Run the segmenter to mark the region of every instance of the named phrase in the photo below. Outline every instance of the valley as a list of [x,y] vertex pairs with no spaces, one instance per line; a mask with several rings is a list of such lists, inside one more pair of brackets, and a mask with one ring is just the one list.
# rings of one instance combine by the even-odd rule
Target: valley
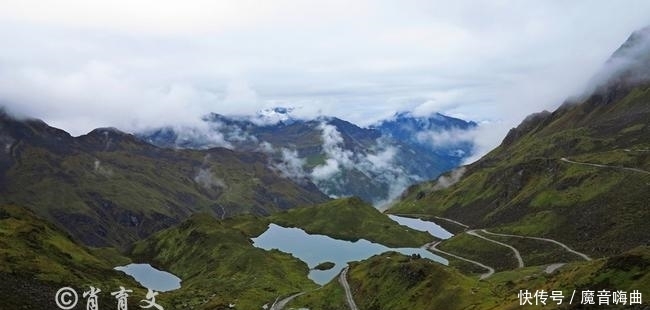
[[[0,108],[0,232],[0,309],[57,309],[62,288],[82,293],[100,288],[99,305],[114,305],[113,291],[121,287],[132,290],[126,305],[135,310],[153,296],[166,309],[299,309],[340,310],[519,309],[528,301],[549,309],[583,309],[594,296],[614,309],[647,309],[650,292],[650,78],[650,26],[634,32],[608,59],[583,92],[548,110],[529,115],[505,135],[498,146],[470,163],[480,146],[481,124],[428,110],[440,103],[432,99],[416,106],[404,101],[413,111],[393,111],[362,126],[319,112],[311,117],[293,115],[293,108],[267,107],[254,115],[208,113],[193,122],[169,122],[184,115],[155,115],[165,120],[129,133],[109,126],[76,136],[41,121]],[[186,90],[190,97],[233,100]],[[623,293],[630,297],[625,305],[617,298]],[[164,92],[174,95],[180,90],[169,86]],[[456,99],[455,94],[442,92],[442,97]],[[76,86],[74,78],[64,80]]]

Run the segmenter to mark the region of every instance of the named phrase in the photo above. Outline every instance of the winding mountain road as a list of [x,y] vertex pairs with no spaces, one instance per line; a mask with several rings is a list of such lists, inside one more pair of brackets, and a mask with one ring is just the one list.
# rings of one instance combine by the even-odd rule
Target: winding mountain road
[[490,232],[482,228],[481,232],[491,235],[509,237],[538,240],[553,243],[562,247],[567,251],[572,253],[581,257],[585,260],[588,261],[592,260],[590,257],[583,253],[574,250],[569,247],[565,244],[555,240],[547,238],[535,237],[526,236],[520,235],[506,234],[496,233]]
[[601,168],[617,169],[630,171],[639,173],[650,174],[650,172],[640,169],[621,166],[615,166],[599,164],[590,163],[582,162],[578,162],[570,160],[564,157],[563,156],[560,160],[564,162],[581,165],[596,167]]
[[459,222],[451,219],[437,216],[435,216],[435,218],[447,221],[464,227],[467,228],[465,229],[469,228],[469,226],[465,224]]
[[350,309],[351,310],[358,310],[358,308],[353,298],[347,279],[347,273],[349,269],[349,266],[343,269],[339,276],[339,281],[342,286],[344,289],[346,297],[346,300]]
[[481,274],[480,278],[481,280],[486,279],[493,275],[495,273],[495,269],[489,266],[483,264],[479,262],[466,258],[441,250],[437,248],[437,247],[440,242],[439,240],[439,242],[431,243],[432,244],[427,244],[427,248],[432,251],[438,252],[467,262],[474,264],[478,266],[487,270],[487,272],[483,274]]
[[[513,251],[518,262],[518,267],[521,268],[525,266],[522,257],[520,253],[517,249],[510,245],[491,239],[480,234],[476,232],[478,230],[470,230],[466,232],[466,233],[471,235],[485,240],[502,246],[507,247]],[[482,232],[486,232],[483,228]]]
[[564,266],[566,264],[564,263],[555,263],[549,265],[545,268],[544,272],[548,274],[551,274],[556,270]]
[[307,292],[301,292],[289,296],[281,300],[274,303],[270,308],[270,310],[280,310],[284,309],[285,306],[295,298],[302,295],[306,293]]

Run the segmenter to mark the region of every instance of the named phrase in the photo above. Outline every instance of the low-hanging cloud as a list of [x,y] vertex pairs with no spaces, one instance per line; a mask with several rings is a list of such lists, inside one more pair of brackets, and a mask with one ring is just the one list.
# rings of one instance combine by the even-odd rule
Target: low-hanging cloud
[[187,126],[181,126],[177,125],[172,127],[176,135],[176,139],[174,143],[176,145],[182,146],[188,143],[198,144],[203,146],[203,148],[222,147],[232,149],[234,148],[231,142],[229,142],[221,131],[223,125],[220,123],[212,123],[202,122],[195,125]]
[[321,138],[323,143],[322,145],[322,149],[326,157],[325,163],[315,167],[311,173],[311,175],[316,181],[329,179],[341,169],[349,169],[354,165],[353,158],[354,154],[343,146],[344,141],[341,135],[335,127],[322,121],[318,128],[322,131]]
[[416,137],[421,143],[425,143],[430,145],[434,147],[444,147],[452,145],[457,145],[461,143],[473,142],[474,136],[473,129],[467,129],[457,128],[453,128],[444,130],[422,131],[416,133]]
[[209,168],[200,168],[194,177],[194,181],[198,184],[204,188],[209,190],[218,189],[226,189],[227,186],[224,180],[215,176]]
[[335,126],[323,122],[318,127],[322,132],[322,149],[326,158],[325,163],[317,166],[313,169],[310,175],[312,179],[317,185],[324,182],[337,184],[343,186],[337,179],[344,170],[356,170],[374,182],[385,184],[389,187],[386,196],[378,197],[373,203],[380,208],[386,205],[401,194],[408,186],[421,179],[417,176],[408,174],[404,169],[397,164],[395,160],[398,153],[398,149],[383,139],[377,139],[374,147],[367,152],[360,152],[354,153],[343,146],[345,142],[340,133]]
[[[261,109],[276,106],[296,107],[296,115],[309,118],[321,115],[337,116],[360,125],[369,125],[398,111],[413,110],[417,113],[437,112],[492,124],[484,128],[498,134],[486,134],[481,143],[494,147],[511,127],[515,126],[529,113],[557,108],[569,95],[581,92],[587,80],[632,31],[644,26],[650,19],[650,2],[634,0],[623,5],[613,1],[531,2],[505,1],[476,3],[468,0],[438,3],[415,1],[400,3],[369,1],[309,1],[284,0],[271,4],[243,1],[226,5],[217,1],[177,2],[152,3],[119,1],[89,4],[79,0],[66,0],[62,5],[44,6],[30,0],[0,2],[0,41],[12,43],[11,47],[0,49],[0,103],[16,114],[40,118],[75,135],[83,134],[97,127],[116,127],[129,132],[169,125],[193,126],[209,111],[229,115],[250,115]],[[602,23],[604,19],[618,21],[614,23]]]
[[457,183],[462,177],[466,171],[466,167],[462,166],[451,171],[449,175],[443,175],[439,177],[436,181],[434,187],[433,185],[433,190],[438,190],[445,189]]
[[297,150],[292,150],[285,148],[281,148],[281,159],[279,163],[273,165],[273,167],[281,173],[281,175],[300,183],[304,183],[307,175],[304,170],[305,159],[299,157]]
[[94,173],[95,172],[105,177],[112,177],[113,175],[113,170],[108,167],[107,167],[104,165],[102,165],[101,161],[97,159],[95,159],[93,165],[94,169]]
[[579,99],[583,99],[595,92],[601,91],[605,91],[608,86],[615,85],[620,86],[621,84],[632,85],[650,80],[650,57],[648,53],[650,49],[650,26],[635,31],[621,47],[617,50],[591,79],[584,93]]

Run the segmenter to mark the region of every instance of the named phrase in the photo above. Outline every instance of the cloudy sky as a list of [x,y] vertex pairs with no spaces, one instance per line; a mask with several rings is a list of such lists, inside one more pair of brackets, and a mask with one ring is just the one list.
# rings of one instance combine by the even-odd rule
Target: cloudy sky
[[402,110],[424,115],[435,111],[484,123],[478,141],[490,147],[499,142],[507,129],[518,124],[526,114],[557,107],[568,96],[580,92],[588,79],[633,30],[650,24],[650,1],[308,1],[289,0],[271,1],[109,1],[63,0],[59,1],[5,0],[0,2],[0,101],[10,112],[40,118],[77,136],[100,126],[113,126],[129,131],[167,124],[191,124],[207,112],[244,115],[273,106],[295,107],[297,116],[334,115],[364,126]]

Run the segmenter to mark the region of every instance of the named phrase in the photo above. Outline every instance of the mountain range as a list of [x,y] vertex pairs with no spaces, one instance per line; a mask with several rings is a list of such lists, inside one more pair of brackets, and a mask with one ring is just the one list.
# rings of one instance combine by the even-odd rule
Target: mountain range
[[332,197],[358,196],[369,202],[382,204],[396,197],[408,186],[416,182],[434,178],[443,172],[457,166],[471,154],[473,145],[469,138],[453,138],[453,134],[472,131],[478,124],[436,113],[427,117],[415,116],[409,113],[397,113],[392,117],[365,128],[335,117],[321,117],[306,120],[294,118],[289,108],[275,108],[262,111],[253,117],[232,117],[216,114],[211,114],[203,118],[203,124],[199,127],[168,126],[135,134],[145,141],[161,147],[192,149],[203,149],[219,146],[241,151],[255,151],[269,154],[271,166],[283,175],[300,183],[312,181],[323,192]]
[[611,255],[646,243],[650,238],[650,226],[643,224],[650,220],[650,82],[650,27],[634,33],[612,56],[593,80],[592,85],[583,96],[569,100],[553,112],[544,111],[530,116],[509,132],[498,147],[479,160],[437,180],[416,185],[410,188],[390,211],[398,213],[423,213],[456,219],[471,226],[486,227],[499,227],[505,232],[532,234],[557,238],[595,255]]
[[221,148],[202,150],[176,150],[160,148],[141,141],[134,136],[112,128],[97,129],[83,136],[74,137],[39,120],[20,120],[0,112],[0,139],[4,148],[0,155],[0,204],[23,206],[65,229],[74,237],[85,244],[97,246],[125,246],[154,232],[180,222],[196,212],[207,212],[219,218],[245,213],[262,215],[285,209],[322,202],[329,199],[310,182],[297,183],[284,177],[268,166],[268,158],[264,153],[239,152]]
[[[365,129],[332,116],[303,121],[290,116],[290,109],[276,108],[251,119],[212,114],[204,118],[201,126],[160,128],[131,135],[112,128],[100,128],[78,138],[34,119],[19,119],[0,111],[0,301],[0,309],[53,309],[56,289],[67,285],[86,290],[89,285],[125,285],[141,296],[145,290],[112,267],[133,262],[146,262],[182,277],[182,288],[159,296],[166,309],[253,309],[287,301],[292,308],[331,309],[363,309],[520,309],[522,291],[559,291],[566,295],[561,306],[548,301],[547,308],[584,309],[583,304],[567,302],[571,292],[595,292],[638,291],[647,296],[637,305],[624,305],[625,309],[646,309],[650,284],[650,113],[650,27],[635,32],[610,58],[582,96],[570,99],[552,112],[545,111],[531,115],[508,133],[499,146],[476,162],[458,167],[473,147],[467,140],[448,141],[453,132],[473,130],[476,124],[436,114],[424,118],[402,113]],[[450,261],[448,267],[418,256],[389,252],[351,263],[339,276],[320,288],[308,278],[309,266],[291,254],[254,247],[251,239],[262,234],[271,222],[345,240],[365,239],[395,247],[422,246]],[[394,184],[405,185],[428,178],[433,179],[409,186],[385,212],[431,220],[455,234],[444,241],[399,224],[369,204],[391,197]],[[327,197],[361,194],[365,201],[354,197],[335,199]]]

